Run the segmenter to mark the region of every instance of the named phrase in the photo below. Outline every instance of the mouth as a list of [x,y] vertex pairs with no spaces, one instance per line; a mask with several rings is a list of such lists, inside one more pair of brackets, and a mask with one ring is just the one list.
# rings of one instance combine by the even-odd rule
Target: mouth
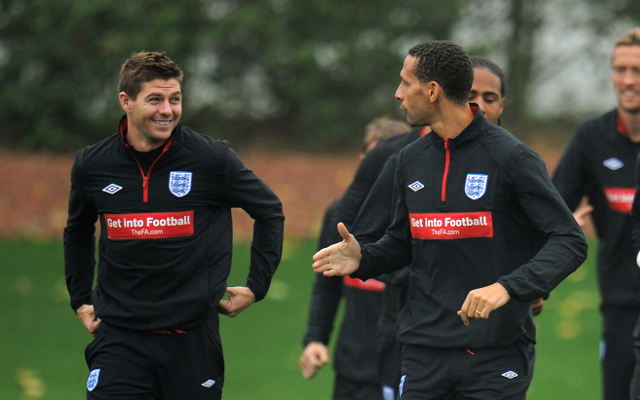
[[161,120],[151,119],[151,121],[155,124],[161,125],[164,126],[168,125],[174,120]]
[[635,98],[639,96],[639,95],[638,91],[627,89],[626,90],[622,90],[620,93],[622,97],[627,98]]

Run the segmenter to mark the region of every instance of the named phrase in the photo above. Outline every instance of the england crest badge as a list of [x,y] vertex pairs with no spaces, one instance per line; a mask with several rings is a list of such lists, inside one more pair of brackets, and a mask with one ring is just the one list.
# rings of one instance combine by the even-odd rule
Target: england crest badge
[[95,369],[93,370],[92,370],[88,378],[87,383],[87,390],[91,392],[95,389],[98,383],[101,369]]
[[189,193],[191,189],[192,181],[192,172],[178,171],[171,171],[169,179],[169,189],[171,193],[175,196],[179,198],[183,197]]
[[466,178],[465,187],[465,193],[470,199],[475,200],[479,199],[485,194],[488,180],[488,175],[480,174],[467,174]]

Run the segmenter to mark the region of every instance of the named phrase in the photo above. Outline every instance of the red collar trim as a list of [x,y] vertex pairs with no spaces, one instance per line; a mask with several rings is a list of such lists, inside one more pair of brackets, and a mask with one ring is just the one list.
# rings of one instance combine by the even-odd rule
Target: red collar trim
[[430,132],[430,128],[427,126],[426,126],[421,130],[420,137],[422,137],[429,133]]
[[477,114],[479,110],[479,106],[473,103],[470,103],[470,107],[472,112],[474,116],[477,115]]
[[125,138],[126,139],[128,127],[128,120],[126,116],[122,118],[119,125],[119,131],[124,141]]
[[616,114],[617,130],[621,133],[623,137],[628,138],[628,133],[622,122],[622,120],[620,116],[620,112],[618,111]]

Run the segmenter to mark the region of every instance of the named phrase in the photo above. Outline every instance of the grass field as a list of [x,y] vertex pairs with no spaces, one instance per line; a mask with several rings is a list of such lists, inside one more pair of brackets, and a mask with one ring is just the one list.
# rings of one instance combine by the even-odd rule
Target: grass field
[[[0,400],[24,400],[33,399],[66,400],[84,399],[87,370],[84,360],[84,348],[91,338],[69,308],[63,275],[62,247],[60,243],[42,243],[30,241],[0,241]],[[226,363],[224,398],[228,400],[286,400],[291,399],[326,400],[330,398],[333,373],[327,366],[313,381],[306,381],[300,375],[298,364],[313,276],[310,259],[315,250],[315,241],[286,242],[283,262],[275,277],[268,297],[233,320],[223,317],[221,327]],[[599,302],[594,275],[595,246],[591,246],[589,259],[580,269],[560,285],[545,304],[543,314],[536,319],[538,330],[537,360],[534,379],[528,395],[529,400],[580,400],[600,398],[600,378],[598,361],[598,348],[600,332]],[[249,246],[242,244],[235,249],[233,272],[228,285],[243,285],[247,270]]]

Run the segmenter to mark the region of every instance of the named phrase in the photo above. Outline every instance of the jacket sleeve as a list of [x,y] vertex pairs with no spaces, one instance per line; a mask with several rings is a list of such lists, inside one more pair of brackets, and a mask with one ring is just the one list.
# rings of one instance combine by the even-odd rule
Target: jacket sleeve
[[532,225],[546,240],[535,256],[511,273],[498,279],[512,298],[522,302],[529,302],[542,297],[549,293],[565,278],[579,267],[587,257],[587,243],[584,235],[570,211],[548,177],[544,163],[536,154],[522,146],[518,146],[512,152],[504,170],[507,192],[511,192],[517,204]]
[[[352,229],[352,233],[356,238],[361,246],[377,241],[384,236],[387,228],[391,223],[391,217],[393,206],[393,191],[397,153],[388,158],[384,166],[358,214],[354,222]],[[404,284],[408,276],[406,267],[402,270],[391,273],[385,273],[375,278],[386,283],[395,285]]]
[[[375,224],[380,224],[383,218],[369,227],[361,231],[363,242],[370,242],[361,247],[362,255],[359,269],[350,276],[364,280],[386,273],[391,273],[409,265],[412,259],[412,244],[407,207],[405,202],[402,181],[402,173],[399,160],[394,166],[394,175],[389,226],[384,228],[384,234],[379,240],[372,242],[382,231],[384,223],[376,228]],[[381,181],[381,185],[389,185],[389,181],[385,183]],[[388,179],[389,170],[384,174]]]
[[251,289],[258,302],[266,296],[273,276],[280,262],[282,253],[284,225],[284,216],[281,202],[275,194],[253,171],[246,167],[234,152],[227,146],[226,163],[226,195],[231,206],[242,208],[254,221],[250,268],[246,286]]
[[[637,194],[640,193],[640,154],[636,161],[635,177],[636,187],[636,194],[632,206],[631,219],[633,224],[632,231],[632,242],[633,250],[636,255],[640,252],[640,195]],[[640,263],[638,266],[640,267]]]
[[65,279],[70,298],[71,307],[75,311],[84,304],[92,304],[91,295],[95,269],[95,225],[98,215],[83,186],[83,173],[82,164],[84,151],[79,151],[71,171],[71,187],[68,208],[68,219],[63,235],[65,270]]
[[[303,347],[312,342],[320,342],[326,345],[328,344],[333,327],[338,308],[343,292],[343,278],[335,276],[329,277],[320,274],[316,274],[312,292],[307,325],[307,331],[303,339]],[[342,240],[333,222],[337,211],[338,199],[327,207],[323,221],[318,248],[321,249]]]
[[589,164],[582,149],[585,141],[581,139],[580,133],[584,128],[580,127],[573,137],[562,156],[553,175],[553,182],[559,193],[572,212],[576,209],[584,196],[588,191],[588,182],[593,181],[589,177],[589,173],[587,167]]
[[375,182],[386,160],[390,154],[390,149],[384,143],[380,143],[370,151],[369,151],[360,164],[357,170],[353,180],[345,192],[340,202],[339,209],[334,221],[344,223],[348,229],[351,229],[353,223],[366,198]]

